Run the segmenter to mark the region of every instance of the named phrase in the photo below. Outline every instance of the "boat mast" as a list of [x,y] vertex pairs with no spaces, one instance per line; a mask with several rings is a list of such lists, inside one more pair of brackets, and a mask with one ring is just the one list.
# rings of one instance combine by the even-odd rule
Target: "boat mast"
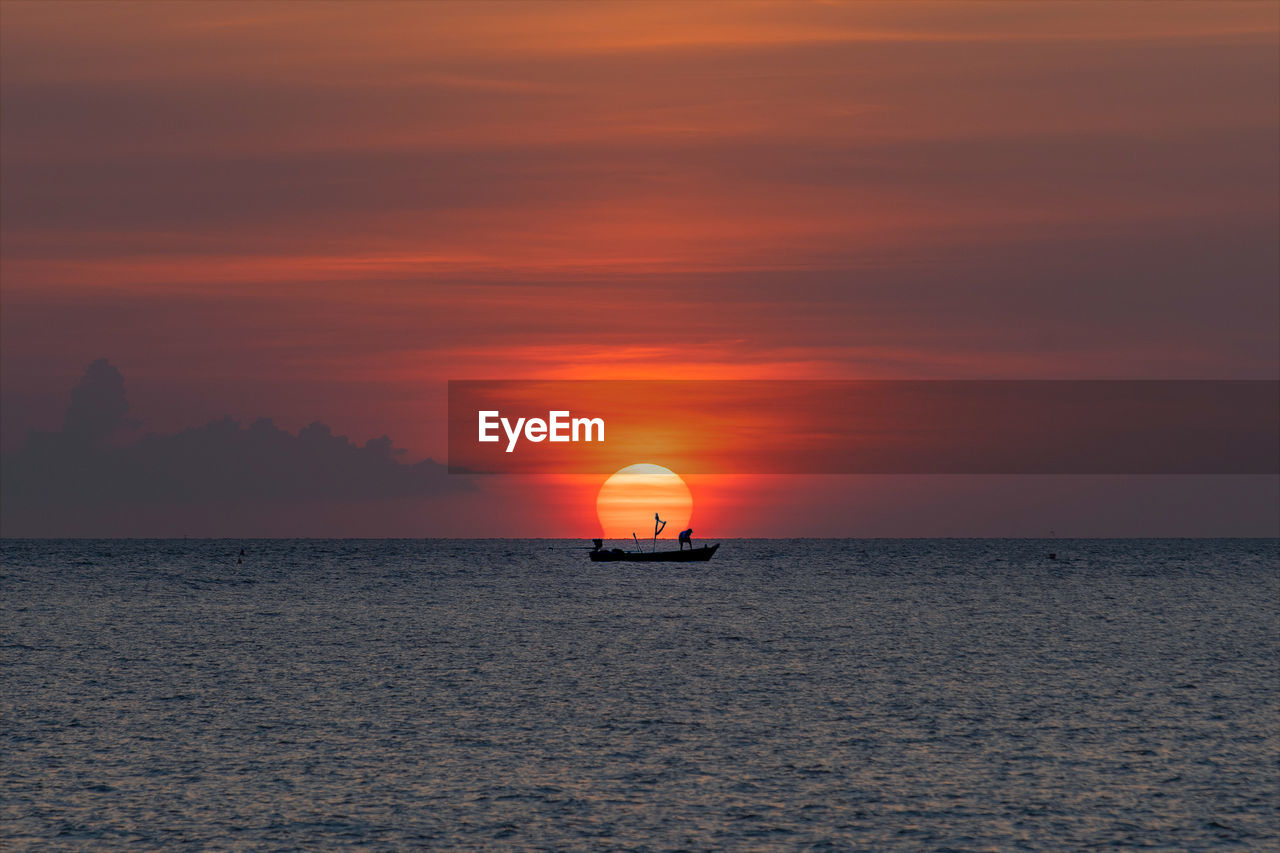
[[653,552],[657,552],[656,543],[657,535],[665,528],[666,522],[659,518],[659,514],[655,511],[655,528],[653,542]]

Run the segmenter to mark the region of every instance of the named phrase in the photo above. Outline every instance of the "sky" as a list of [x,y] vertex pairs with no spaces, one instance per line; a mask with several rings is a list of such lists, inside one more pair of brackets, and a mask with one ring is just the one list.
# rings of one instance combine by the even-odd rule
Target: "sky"
[[[1273,3],[100,3],[4,1],[0,10],[0,443],[6,458],[4,535],[595,535],[596,478],[456,477],[434,470],[447,454],[446,381],[461,379],[1280,379],[1280,7]],[[726,477],[690,476],[695,528],[719,535],[1276,535],[1277,478]],[[361,471],[302,492],[280,488],[242,455],[261,443],[290,459]],[[111,430],[90,439],[67,410],[75,389],[99,404]],[[214,458],[241,476],[215,488],[201,481]],[[97,463],[76,464],[77,442],[94,444]],[[174,462],[179,444],[198,460]]]

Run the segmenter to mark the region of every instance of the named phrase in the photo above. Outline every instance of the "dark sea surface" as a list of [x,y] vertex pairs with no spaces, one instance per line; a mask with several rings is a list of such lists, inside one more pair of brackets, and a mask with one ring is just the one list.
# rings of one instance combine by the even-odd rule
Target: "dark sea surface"
[[3,541],[3,649],[0,847],[7,849],[317,849],[341,847],[524,850],[1280,850],[1280,544],[1275,540],[729,540],[710,564],[590,564],[580,541]]

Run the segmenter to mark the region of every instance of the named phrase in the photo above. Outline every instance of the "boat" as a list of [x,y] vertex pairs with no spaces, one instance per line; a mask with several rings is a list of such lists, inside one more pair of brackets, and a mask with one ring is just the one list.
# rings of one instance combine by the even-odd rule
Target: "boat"
[[709,561],[719,548],[719,544],[688,549],[646,552],[638,551],[625,551],[621,549],[603,549],[598,541],[596,545],[590,552],[590,559],[594,562],[688,562]]

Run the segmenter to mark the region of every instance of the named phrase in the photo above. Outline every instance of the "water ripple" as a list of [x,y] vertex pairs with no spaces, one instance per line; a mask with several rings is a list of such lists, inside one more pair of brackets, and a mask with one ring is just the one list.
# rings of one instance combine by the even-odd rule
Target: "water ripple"
[[639,568],[588,564],[576,542],[3,541],[1,840],[7,849],[224,849],[401,848],[641,850],[1272,850],[1280,846],[1280,578],[1276,540],[1054,541],[1058,561],[1045,560],[1045,542],[979,540],[728,542],[712,564]]

